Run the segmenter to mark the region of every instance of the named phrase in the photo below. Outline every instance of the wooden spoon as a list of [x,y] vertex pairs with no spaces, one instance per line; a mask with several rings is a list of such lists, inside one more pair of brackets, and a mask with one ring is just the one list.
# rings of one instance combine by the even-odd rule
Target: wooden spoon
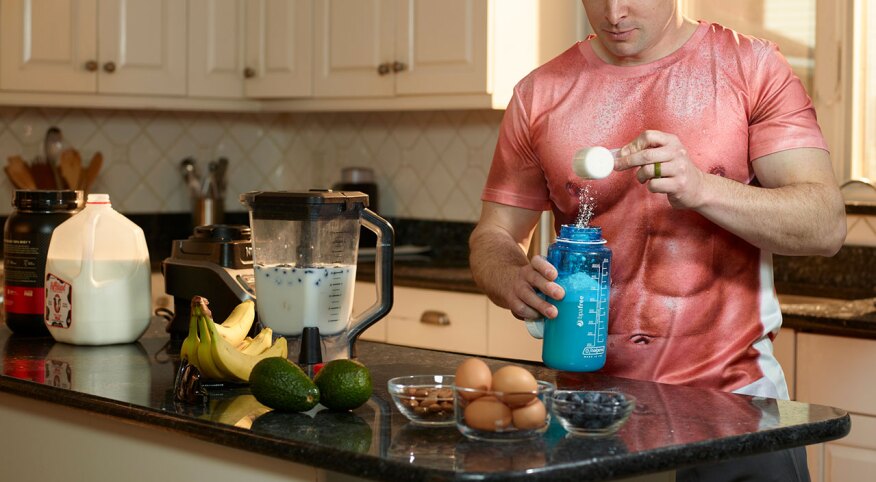
[[68,189],[78,189],[80,185],[80,178],[82,173],[81,158],[78,152],[74,149],[66,149],[60,153],[59,167],[61,175]]
[[16,155],[8,157],[5,170],[10,179],[15,186],[20,189],[36,189],[37,185],[29,167],[25,161],[19,156]]
[[93,156],[84,172],[80,181],[80,189],[82,189],[86,192],[89,192],[102,166],[103,160],[102,153],[98,151]]

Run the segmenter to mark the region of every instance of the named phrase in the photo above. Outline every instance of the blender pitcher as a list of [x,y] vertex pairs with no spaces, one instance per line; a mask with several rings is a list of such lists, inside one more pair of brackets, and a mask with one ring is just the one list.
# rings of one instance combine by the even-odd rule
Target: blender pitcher
[[[260,322],[288,340],[290,354],[299,351],[299,364],[306,368],[323,361],[354,356],[354,343],[361,333],[388,313],[392,305],[393,229],[389,223],[367,208],[368,195],[355,191],[312,190],[305,192],[249,192],[241,195],[240,200],[250,210],[250,220],[257,310]],[[351,317],[356,272],[360,226],[364,226],[377,235],[375,270],[377,300],[374,305],[355,317]]]

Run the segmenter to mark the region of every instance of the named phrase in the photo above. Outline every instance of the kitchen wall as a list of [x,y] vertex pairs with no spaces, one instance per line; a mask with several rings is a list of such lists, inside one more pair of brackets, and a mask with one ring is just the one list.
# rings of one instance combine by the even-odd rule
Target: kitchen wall
[[[28,161],[41,153],[45,130],[53,124],[61,128],[66,140],[81,153],[86,164],[96,150],[104,153],[104,167],[92,191],[110,193],[115,208],[126,213],[181,213],[190,211],[190,201],[179,171],[180,160],[193,155],[203,172],[208,161],[224,154],[230,161],[226,202],[228,211],[244,211],[237,198],[241,192],[258,189],[300,190],[315,187],[329,187],[338,180],[342,166],[368,166],[375,170],[380,196],[380,213],[387,216],[433,220],[475,222],[479,216],[481,193],[496,140],[501,111],[459,111],[291,114],[194,113],[67,109],[0,108],[0,155],[20,154]],[[0,182],[0,199],[11,199],[12,187],[5,175]],[[7,203],[0,205],[0,215],[8,214],[12,207]]]
[[[194,156],[203,171],[207,161],[223,155],[230,159],[226,205],[229,211],[244,211],[237,198],[239,193],[257,189],[295,190],[329,186],[338,181],[342,166],[366,166],[374,168],[380,193],[380,211],[384,216],[446,221],[476,222],[479,214],[481,189],[485,181],[496,140],[502,111],[454,111],[278,114],[199,113],[66,109],[0,108],[0,154],[6,156],[19,153],[29,160],[41,153],[43,137],[48,126],[58,125],[69,143],[80,151],[86,161],[97,151],[104,153],[105,165],[93,190],[110,194],[115,208],[126,213],[184,213],[190,211],[190,202],[178,168],[181,158]],[[847,245],[876,246],[876,216],[849,215]],[[12,187],[5,175],[0,177],[0,199],[11,199]],[[0,215],[8,214],[12,207],[7,203],[0,204]]]

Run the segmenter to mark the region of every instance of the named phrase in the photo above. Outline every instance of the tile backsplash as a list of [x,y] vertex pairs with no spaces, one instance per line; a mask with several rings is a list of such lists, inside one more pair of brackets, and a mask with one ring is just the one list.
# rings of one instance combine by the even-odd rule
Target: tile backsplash
[[[342,167],[361,166],[373,168],[380,195],[380,214],[390,217],[445,221],[477,222],[480,210],[480,194],[488,172],[503,112],[488,110],[338,113],[259,113],[167,112],[83,109],[0,108],[0,155],[20,154],[28,161],[41,154],[44,134],[51,125],[60,127],[67,142],[80,151],[86,163],[97,150],[104,154],[104,166],[92,191],[110,193],[115,208],[125,213],[189,213],[192,207],[180,173],[180,161],[190,155],[204,172],[207,162],[223,155],[230,160],[225,206],[229,212],[244,211],[238,200],[239,193],[254,190],[299,190],[330,186],[339,181]],[[876,246],[876,217],[849,215],[847,245]],[[11,199],[13,187],[5,176],[0,176],[0,199]],[[0,203],[0,217],[12,211],[9,203]]]
[[[225,204],[228,211],[244,211],[237,198],[240,193],[252,190],[298,190],[330,186],[339,181],[342,167],[361,166],[373,168],[380,195],[380,212],[386,216],[451,221],[475,222],[479,216],[481,191],[487,175],[502,115],[501,111],[455,111],[277,114],[199,113],[77,109],[0,108],[0,155],[20,154],[28,161],[41,154],[44,134],[51,125],[60,127],[68,144],[78,149],[86,163],[97,150],[104,154],[104,165],[92,191],[109,193],[115,208],[125,213],[189,213],[191,204],[180,173],[180,161],[189,155],[197,160],[200,170],[205,172],[207,161],[223,156],[230,160]],[[0,199],[11,199],[12,185],[4,175],[0,181]],[[9,203],[1,203],[0,216],[11,212]]]

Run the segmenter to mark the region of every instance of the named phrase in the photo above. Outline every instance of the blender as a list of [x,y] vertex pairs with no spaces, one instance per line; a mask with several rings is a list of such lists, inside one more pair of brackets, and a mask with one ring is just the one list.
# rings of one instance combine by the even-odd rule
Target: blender
[[[324,361],[355,356],[355,341],[361,333],[388,313],[392,305],[393,228],[388,222],[367,208],[368,195],[355,191],[310,190],[305,192],[275,192],[255,191],[242,194],[239,201],[249,208],[257,310],[260,323],[289,340],[289,354],[299,352],[298,363],[307,370]],[[352,310],[361,225],[377,235],[375,267],[376,302],[362,313],[353,317]]]

